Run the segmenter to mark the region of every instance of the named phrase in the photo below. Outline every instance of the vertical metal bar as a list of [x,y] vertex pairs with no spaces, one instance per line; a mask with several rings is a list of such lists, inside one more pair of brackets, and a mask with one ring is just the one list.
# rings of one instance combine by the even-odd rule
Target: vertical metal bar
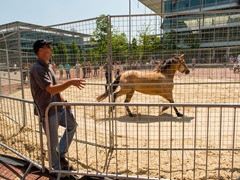
[[[173,136],[172,138],[173,134],[172,132],[173,130],[173,120],[171,117],[170,130],[170,179],[172,179],[172,144],[173,142],[172,140]],[[173,114],[173,108],[171,108],[171,114]]]
[[[29,136],[23,136],[23,137],[25,141],[26,142],[30,144],[31,144],[31,141],[33,144],[33,138],[32,134],[27,135]],[[28,122],[27,120],[28,120],[28,118],[27,114],[30,114],[28,113],[26,113],[25,119],[26,117],[25,122],[27,122],[26,124],[26,126],[29,126],[29,124],[32,128],[33,126],[32,125],[32,121]],[[25,106],[29,105],[23,101],[22,103],[26,104],[25,105]],[[33,153],[32,155],[34,158],[34,150],[32,153]],[[23,128],[25,128],[24,126]],[[28,152],[30,153],[32,152]]]
[[[98,141],[97,136],[98,138],[97,133],[97,126],[96,122],[98,121],[94,121],[94,131],[95,139],[95,143],[98,144]],[[99,172],[98,167],[98,153],[97,152],[98,148],[99,147],[95,146],[95,152],[96,160],[95,158],[96,162],[96,168]],[[94,110],[94,118],[96,116],[96,112]]]
[[[114,141],[110,139],[113,138],[111,132],[111,128],[114,128],[110,125],[114,123],[110,122],[114,119],[113,118],[109,119],[111,118],[108,119],[109,125],[109,132],[108,130],[109,140],[110,142],[109,143],[110,147],[109,145],[110,148],[108,149],[106,148],[105,150],[106,154],[105,163],[103,171],[104,172],[107,174],[108,172],[109,162],[111,158],[109,156],[111,155],[113,147],[114,144],[112,144],[110,143]],[[106,121],[104,122],[105,126],[105,143],[107,147],[107,130]],[[104,110],[104,115],[105,119],[107,119],[106,116],[106,106],[104,106],[105,112]],[[109,161],[108,159],[109,157]]]
[[[11,108],[10,107],[10,102],[8,102],[12,100],[8,99],[5,98],[6,106],[3,106],[7,108],[2,112],[6,113],[10,113],[8,111],[8,108],[13,109]],[[10,131],[7,131],[6,136],[9,137],[10,137],[11,133],[11,129]],[[9,127],[10,125],[10,123],[9,125],[10,121],[7,121],[6,123]],[[15,136],[14,139],[16,138]],[[5,142],[7,143],[9,142]],[[9,145],[10,144],[8,144],[8,145]]]
[[[234,108],[234,119],[232,120],[234,120],[233,124],[233,128],[232,143],[232,160],[231,169],[235,168],[234,167],[234,160],[235,146],[235,133],[236,119],[236,108]],[[233,179],[233,172],[235,171],[231,171],[231,179]]]
[[[79,150],[78,145],[78,136],[79,138],[78,134],[78,130],[76,130],[75,135],[76,142],[75,140],[76,146],[76,158],[78,161],[79,157],[79,153],[78,155]],[[81,121],[80,117],[78,118],[77,116],[76,109],[76,105],[73,106],[74,109],[73,114],[74,112],[74,116],[77,122],[77,118],[78,119],[80,119]],[[79,163],[77,163],[77,169],[79,169]]]
[[[118,127],[117,121],[115,121],[111,124],[114,124],[112,125],[116,127],[114,129],[115,135],[114,133],[115,140],[114,144],[118,144],[118,139],[117,141],[118,133],[117,131]],[[118,151],[116,148],[116,174],[120,174],[118,172]],[[112,120],[113,122],[113,119]]]
[[23,74],[22,76],[23,69],[22,68],[23,64],[22,60],[21,47],[21,39],[20,32],[18,29],[17,33],[18,45],[18,52],[20,67],[20,77],[21,81],[22,95],[23,100],[25,98],[24,95],[23,88],[24,90],[23,79]]
[[[87,124],[86,111],[86,107],[84,104],[83,108],[84,112],[84,126],[85,130],[84,128],[85,134],[85,141],[86,143],[88,138],[87,133]],[[88,164],[88,148],[87,147],[88,145],[87,142],[85,148],[86,146],[86,162],[87,172],[89,167]]]
[[3,37],[5,44],[5,49],[6,57],[7,65],[8,75],[9,87],[8,85],[9,89],[9,93],[11,94],[11,82],[10,71],[10,67],[9,58],[8,49],[7,40],[3,32],[0,31],[0,32],[3,36]]
[[40,113],[38,117],[39,122],[39,126],[40,138],[41,154],[41,158],[42,168],[42,172],[45,172],[45,163],[44,158],[45,160],[45,154],[43,150],[43,124],[42,120],[40,116]]
[[[137,172],[139,172],[139,112],[138,114],[139,110],[139,108],[137,105],[137,121],[136,119],[137,127]],[[139,174],[137,174],[137,178],[139,178]]]
[[[108,138],[106,137],[109,137],[109,147],[113,146],[111,144],[112,140],[111,139],[111,123],[110,118],[108,122],[109,122],[108,131],[107,128],[107,124],[105,120],[104,123],[104,127],[105,131],[104,135],[105,139],[105,145],[108,146],[108,142],[107,140]],[[108,154],[111,154],[109,153],[112,149],[110,147],[110,150],[106,148],[105,151],[106,156],[105,160],[105,164],[104,167],[103,172],[106,172],[107,175],[108,169],[107,170],[108,165]],[[104,118],[107,119],[106,116],[106,106],[102,107],[104,108]]]
[[45,118],[45,124],[46,128],[45,126],[46,131],[47,141],[48,152],[49,164],[49,168],[50,174],[52,169],[52,167],[51,169],[52,165],[51,158],[52,160],[51,152],[50,137],[49,123],[48,116],[46,116],[48,113],[48,109],[46,109]]
[[218,178],[220,178],[220,174],[221,160],[221,148],[222,134],[222,106],[220,109],[220,125],[219,140],[219,156],[218,171]]
[[[109,114],[109,135],[110,145],[110,149],[114,149],[114,143],[115,145],[114,140],[114,136],[116,139],[116,144],[117,142],[117,131],[116,126],[113,125],[115,125],[113,121],[113,118],[111,118],[111,114]],[[110,108],[110,106],[105,106],[105,117],[107,117],[107,111],[106,109],[107,107]],[[115,131],[115,135],[114,133]],[[116,121],[115,122],[116,124]]]
[[[32,117],[32,114],[30,110],[31,108],[29,103],[26,103],[27,108],[28,110],[28,111],[27,115],[28,113],[27,120],[29,119],[30,121],[27,122],[30,124],[30,127],[34,127],[33,128],[36,132],[37,127],[36,126],[36,121],[32,120],[33,118],[34,120],[34,116],[32,119],[31,115]],[[32,136],[32,143],[35,144],[35,140],[37,140],[38,136],[37,138],[37,135],[35,139],[33,134]],[[33,151],[33,157],[38,157],[38,153],[35,151]]]
[[[129,173],[129,169],[127,168],[129,168],[128,163],[129,163],[128,156],[128,149],[126,148],[126,164],[127,174],[127,178],[129,176],[128,171]],[[126,120],[125,124],[126,132],[126,147],[129,147],[128,146],[128,123]]]
[[0,94],[3,94],[2,89],[2,72],[0,72]]
[[[161,127],[160,116],[158,116],[159,121],[158,122],[159,126],[158,127],[158,134],[159,132],[158,137],[158,144],[159,152],[158,150],[159,158],[158,156],[159,166],[158,172],[159,174],[159,178],[158,176],[159,180],[161,176],[161,149],[160,151],[161,147]],[[162,111],[161,107],[159,107],[159,108],[160,111],[158,112]]]
[[[148,130],[147,128],[148,132],[147,131],[148,136],[148,151],[147,149],[148,157],[148,169],[150,169],[150,125],[148,120],[147,126]],[[150,113],[149,106],[147,107],[148,109],[148,116]],[[147,176],[149,179],[150,175],[150,171],[148,171],[148,176]]]
[[[21,115],[21,112],[22,108],[19,109],[21,110],[17,110],[15,113],[17,112],[18,114],[19,120],[18,118],[16,123],[19,125],[19,129],[15,129],[15,133],[17,133],[21,131],[24,126],[22,126],[21,121],[21,117],[20,119]],[[26,138],[22,133],[19,133],[19,136],[15,136],[16,139],[18,140],[22,139],[22,140]],[[22,101],[18,101],[16,102],[20,105],[16,107],[23,107],[22,105],[23,103]],[[25,150],[24,144],[22,142],[21,145],[21,149]],[[11,100],[10,103],[10,105],[12,101],[13,103],[13,100]],[[12,106],[11,104],[10,107],[12,107]],[[12,108],[10,109],[14,110]]]
[[[115,127],[114,126],[113,119],[114,121],[113,116],[113,114],[109,114],[109,121],[112,123],[110,124],[111,126],[110,125],[111,132],[110,136],[111,134],[111,149],[114,149],[115,147],[114,137],[117,136],[117,131],[115,131],[114,130]],[[113,133],[115,132],[116,134]],[[116,110],[116,107],[115,108]]]
[[[104,122],[104,128],[106,133],[104,133],[105,141],[105,145],[108,146],[108,137],[109,139],[109,147],[110,145],[110,133],[111,129],[110,128],[111,126],[108,127],[108,132],[107,129],[107,124],[105,120]],[[104,108],[104,117],[106,120],[106,106],[102,107]],[[107,148],[105,152],[106,152],[107,155]],[[109,123],[110,124],[111,124],[110,120]]]
[[[183,132],[185,132],[184,128],[185,130],[185,123],[183,122],[185,122],[183,119],[182,130],[182,179],[185,179],[183,178],[184,170],[184,146],[185,140],[184,142],[185,137],[184,139],[185,133]],[[183,114],[186,114],[184,112],[185,108],[183,110]],[[196,112],[196,107],[195,110]]]
[[[8,103],[9,103],[7,107],[8,107],[8,116],[16,116],[17,112],[14,112],[14,108],[11,107],[18,107],[17,103],[18,104],[20,102],[16,101],[16,105],[14,105],[13,103],[14,101],[10,99],[6,99]],[[18,129],[16,125],[16,128],[10,128],[10,133],[12,137],[13,134],[17,134],[18,132],[17,133]],[[10,127],[14,124],[12,123],[15,123],[20,126],[19,122],[14,122],[13,121],[13,117],[9,117],[9,119],[12,119],[12,120],[7,123],[9,123],[9,127]],[[17,136],[13,136],[15,140],[16,138],[17,140]],[[15,118],[14,121],[16,120],[17,121],[18,118]],[[20,105],[19,107],[21,107]]]
[[28,82],[28,86],[30,86],[29,71],[30,71],[29,67],[30,68],[29,64],[29,60],[28,57],[29,59],[28,54],[30,54],[26,52],[26,56],[27,62],[26,61],[27,67],[27,72],[28,74],[27,75],[28,79],[27,84]]
[[209,108],[207,108],[207,134],[206,149],[206,165],[205,176],[207,180],[208,176],[208,153],[209,149],[208,151],[209,143],[209,133],[210,127],[209,129],[210,124],[210,120],[209,115],[210,111],[209,113]]
[[[17,37],[18,41],[18,52],[20,64],[20,73],[21,77],[20,75],[21,80],[21,84],[22,92],[21,90],[22,94],[22,98],[25,99],[24,89],[23,76],[22,71],[23,73],[22,65],[23,65],[22,61],[21,48],[21,38],[19,29],[18,29],[17,33],[18,39]],[[25,126],[26,109],[26,105],[27,104],[23,103],[23,112],[22,114],[23,118],[22,116],[23,122],[23,126]]]
[[[107,17],[107,43],[108,49],[107,47],[108,51],[107,54],[108,66],[108,70],[107,68],[108,74],[108,80],[109,84],[108,85],[109,89],[108,89],[111,93],[113,88],[112,84],[112,81],[109,80],[112,80],[112,77],[109,76],[112,76],[113,63],[112,60],[112,34],[111,29],[112,31],[111,26],[111,17],[109,14]],[[113,97],[112,93],[109,97],[109,102],[112,102]]]
[[[65,119],[64,118],[65,124],[66,126],[64,131],[66,132],[66,139],[67,147],[69,147],[69,143],[68,130],[69,132],[68,128],[68,124],[67,121],[68,123],[67,119],[68,115],[66,114],[70,112],[67,112],[70,110],[66,108],[68,107],[67,106],[65,102],[64,104],[64,107]],[[60,161],[60,150],[58,145],[59,152],[58,150],[59,156],[59,163]],[[69,151],[67,151],[67,157],[69,157]],[[56,109],[56,113],[57,111],[57,106],[59,105],[56,105],[55,107]]]
[[194,135],[194,161],[193,165],[194,163],[193,172],[193,179],[195,179],[195,177],[196,171],[195,173],[196,169],[196,145],[197,141],[196,143],[197,139],[196,136],[197,138],[197,113],[195,110],[195,120]]
[[[130,53],[131,53],[131,0],[129,0],[129,51],[130,51]],[[130,55],[131,55],[131,54]]]

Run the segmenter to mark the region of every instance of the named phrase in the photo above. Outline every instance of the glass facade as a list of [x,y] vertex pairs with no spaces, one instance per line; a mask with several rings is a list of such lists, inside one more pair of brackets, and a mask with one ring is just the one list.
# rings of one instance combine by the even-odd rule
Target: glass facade
[[[5,45],[5,41],[0,41],[0,49],[4,49],[6,48],[8,49],[9,53],[8,54],[10,61],[10,66],[15,63],[19,68],[20,64],[18,56],[19,58],[19,47],[22,52],[21,57],[24,63],[25,62],[34,62],[36,58],[35,54],[33,53],[32,46],[36,39],[45,39],[53,41],[55,43],[52,45],[58,45],[59,41],[63,41],[67,47],[68,48],[70,47],[72,42],[74,41],[79,47],[83,46],[83,37],[80,36],[81,34],[77,36],[72,32],[70,31],[62,31],[59,29],[53,28],[49,28],[45,30],[44,31],[44,27],[40,27],[36,25],[28,24],[19,22],[15,22],[13,23],[0,26],[0,39],[2,38],[6,40],[6,44]],[[6,58],[1,58],[1,56],[5,56],[5,52],[0,52],[0,58],[0,63],[4,63],[5,59]],[[11,28],[5,28],[9,26],[10,26],[11,24]],[[19,43],[21,44],[18,44],[18,37],[19,39]],[[18,31],[19,33],[19,38],[18,35]],[[6,46],[7,43],[7,47]]]
[[[239,45],[240,35],[238,32],[240,31],[240,13],[236,11],[231,12],[227,11],[224,12],[218,9],[224,7],[225,10],[236,9],[237,5],[236,0],[198,0],[200,1],[192,0],[166,0],[164,2],[165,14],[170,13],[164,19],[162,27],[165,33],[175,31],[178,35],[178,37],[185,39],[193,34],[196,34],[200,40],[201,45],[199,46],[202,47],[223,46],[231,44],[235,45]],[[186,11],[186,15],[181,14],[180,16],[177,12],[183,12]],[[211,12],[206,10],[203,9],[208,7]],[[217,13],[212,13],[214,9]],[[185,37],[181,35],[179,34],[185,34]],[[188,11],[196,12],[191,14],[192,13]]]
[[234,7],[232,6],[236,5],[237,0],[165,0],[164,3],[164,12],[167,13],[185,11],[190,11],[198,9],[202,9],[207,8],[216,9],[220,8],[217,6],[221,6],[226,5],[229,7]]

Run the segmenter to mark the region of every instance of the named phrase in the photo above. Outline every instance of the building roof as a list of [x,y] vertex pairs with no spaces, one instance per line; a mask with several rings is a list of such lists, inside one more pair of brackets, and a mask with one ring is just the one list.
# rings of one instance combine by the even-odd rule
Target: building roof
[[23,30],[21,31],[28,30],[39,30],[48,31],[56,33],[63,34],[71,35],[83,37],[89,37],[92,35],[80,33],[75,31],[69,31],[57,28],[56,28],[49,26],[42,26],[28,23],[16,21],[6,24],[0,25],[0,31],[4,31],[11,32],[9,31]]
[[[222,2],[217,3],[219,4],[213,3],[215,4],[208,2],[206,6],[200,8],[200,6],[198,7],[191,7],[189,10],[188,8],[187,11],[191,12],[208,11],[212,11],[222,9],[220,10],[224,10],[231,9],[231,10],[238,9],[240,8],[238,1],[240,1],[240,0],[236,1],[231,1],[229,0],[229,2],[227,1],[222,3]],[[160,15],[164,13],[164,4],[165,0],[137,0],[154,12]],[[172,0],[172,4],[173,3],[181,2],[179,0]],[[186,11],[187,10],[180,10],[183,12]]]
[[163,6],[164,1],[162,0],[139,0],[139,2],[140,2],[151,10],[157,14],[160,14],[164,12],[164,4]]

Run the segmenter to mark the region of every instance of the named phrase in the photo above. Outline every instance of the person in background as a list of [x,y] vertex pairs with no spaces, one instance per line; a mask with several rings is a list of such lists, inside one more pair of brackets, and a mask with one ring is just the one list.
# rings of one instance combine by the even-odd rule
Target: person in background
[[97,62],[95,62],[93,67],[94,71],[93,77],[97,77],[98,75],[99,66]]
[[86,66],[86,77],[90,78],[91,76],[92,70],[90,61],[87,61],[86,64],[85,68]]
[[192,60],[192,68],[194,71],[195,66],[197,61],[195,57],[193,57]]
[[83,74],[83,78],[86,78],[87,71],[86,68],[86,62],[84,60],[82,67]]
[[106,81],[105,88],[105,92],[107,92],[107,88],[109,84],[110,85],[112,82],[112,70],[114,70],[114,66],[110,67],[110,65],[107,61],[100,70],[101,72],[102,68],[105,72],[105,77]]
[[80,78],[80,69],[81,65],[80,64],[78,60],[75,66],[76,72],[76,77],[79,78]]
[[64,67],[66,72],[66,79],[71,79],[70,70],[71,67],[70,66],[67,62]]
[[13,66],[14,71],[14,75],[18,74],[17,73],[17,64],[15,62]]
[[[85,85],[85,80],[78,78],[71,79],[66,81],[62,84],[58,84],[54,73],[49,61],[52,56],[52,42],[42,39],[34,41],[36,42],[33,45],[33,50],[37,57],[36,62],[32,66],[30,70],[30,85],[32,96],[34,100],[36,106],[34,111],[35,115],[39,115],[42,120],[43,124],[44,131],[46,132],[46,128],[49,128],[50,134],[51,158],[52,168],[56,170],[63,169],[67,169],[71,167],[71,166],[65,156],[72,141],[76,130],[77,124],[74,116],[71,111],[71,107],[59,106],[50,108],[48,115],[48,123],[49,127],[46,127],[45,116],[45,112],[47,107],[50,103],[57,102],[66,102],[66,99],[62,96],[61,92],[70,87],[70,86],[74,86],[81,90]],[[58,129],[59,125],[66,128],[58,144]]]
[[28,75],[29,73],[29,69],[28,64],[23,64],[22,69],[22,73],[23,83],[26,84],[27,84]]

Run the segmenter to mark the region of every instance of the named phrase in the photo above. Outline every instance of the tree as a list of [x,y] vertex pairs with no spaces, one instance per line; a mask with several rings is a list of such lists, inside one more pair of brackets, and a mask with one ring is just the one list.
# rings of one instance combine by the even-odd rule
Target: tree
[[54,59],[55,62],[59,62],[58,50],[57,46],[53,46],[53,50],[52,59]]
[[67,48],[64,42],[62,41],[60,41],[58,45],[58,54],[61,62],[68,63],[68,56],[67,52],[68,52]]
[[72,41],[69,51],[70,56],[69,57],[69,62],[72,63],[72,64],[77,62],[78,60],[79,62],[79,49],[75,41]]
[[110,32],[108,32],[110,28],[110,23],[108,19],[105,15],[100,15],[96,21],[96,28],[94,32],[93,33],[94,37],[91,38],[91,42],[92,42],[97,45],[95,49],[101,54],[106,54],[108,49],[107,47],[108,43],[108,33],[112,33]]
[[188,47],[192,49],[199,48],[200,46],[200,37],[199,39],[197,34],[190,34],[189,37],[184,39],[184,41]]
[[132,40],[131,47],[130,52],[131,50],[132,58],[136,60],[139,59],[139,49],[138,51],[139,47],[138,49],[137,39],[134,37]]
[[127,54],[128,50],[128,41],[125,33],[117,34],[118,33],[113,33],[112,36],[112,53],[117,55],[118,56],[114,59],[112,60],[124,59]]
[[152,33],[152,29],[151,31],[150,27],[146,27],[146,29],[144,31],[140,32],[139,39],[139,50],[143,53],[139,56],[143,56],[144,59],[150,55],[147,53],[155,53],[162,49],[161,38],[156,35],[150,34]]
[[82,63],[85,59],[84,55],[84,51],[82,47],[80,47],[79,50],[79,57],[80,55],[79,59]]
[[173,49],[177,49],[178,40],[177,35],[178,34],[174,31],[172,29],[169,33],[165,33],[163,39],[164,46],[163,47],[164,49],[168,49],[172,50]]

